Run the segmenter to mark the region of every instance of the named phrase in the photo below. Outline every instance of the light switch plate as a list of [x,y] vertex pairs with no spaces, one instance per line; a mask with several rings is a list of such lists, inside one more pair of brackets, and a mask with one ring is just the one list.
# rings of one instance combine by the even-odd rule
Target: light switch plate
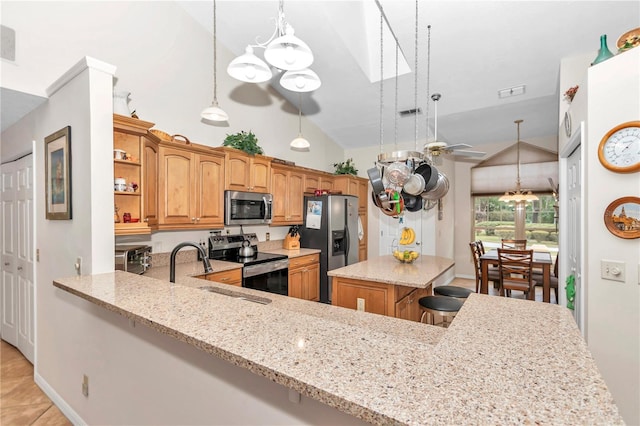
[[614,281],[625,282],[626,275],[625,272],[625,263],[617,261],[603,259],[601,262],[601,278]]

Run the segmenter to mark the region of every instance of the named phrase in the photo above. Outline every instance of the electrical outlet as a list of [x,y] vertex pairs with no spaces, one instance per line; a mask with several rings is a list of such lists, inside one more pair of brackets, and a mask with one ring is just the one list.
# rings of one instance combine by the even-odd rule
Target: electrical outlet
[[82,275],[82,257],[77,257],[76,261],[74,265],[75,269],[76,269],[77,275]]
[[625,263],[623,262],[607,260],[601,260],[601,278],[608,280],[618,281],[625,282]]
[[268,231],[265,235],[265,237],[266,241],[270,241],[270,234]]
[[365,299],[363,298],[357,298],[357,310],[360,311],[365,311]]
[[87,374],[83,375],[82,390],[82,394],[86,397],[90,396],[89,395],[89,379],[87,375],[85,375]]

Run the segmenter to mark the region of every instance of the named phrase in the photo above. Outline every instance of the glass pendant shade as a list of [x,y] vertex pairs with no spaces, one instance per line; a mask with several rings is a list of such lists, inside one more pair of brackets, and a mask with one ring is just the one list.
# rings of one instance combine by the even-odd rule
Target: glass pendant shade
[[272,73],[270,67],[253,53],[253,49],[251,46],[247,46],[244,54],[234,59],[228,66],[227,71],[230,76],[240,81],[252,83],[259,83],[268,81],[272,78]]
[[201,113],[201,117],[207,120],[214,121],[228,121],[228,114],[223,110],[219,106],[217,100],[212,101],[212,105],[204,109]]
[[270,64],[278,68],[286,71],[295,70],[301,70],[310,66],[313,62],[313,55],[311,49],[301,40],[294,36],[294,31],[292,27],[288,25],[287,26],[285,35],[277,38],[270,43],[267,47],[264,54],[265,60]]
[[303,137],[301,133],[299,133],[297,137],[291,141],[290,146],[291,148],[298,149],[307,149],[310,147],[310,143]]
[[296,92],[308,92],[316,90],[321,86],[321,82],[317,74],[313,71],[307,68],[305,69],[285,72],[281,78],[280,83],[282,87],[288,90]]

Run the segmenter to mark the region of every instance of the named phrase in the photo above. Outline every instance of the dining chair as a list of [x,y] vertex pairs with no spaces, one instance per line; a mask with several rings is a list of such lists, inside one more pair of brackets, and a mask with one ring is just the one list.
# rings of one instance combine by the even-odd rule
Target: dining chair
[[[480,257],[484,253],[481,253],[479,248],[477,242],[470,242],[469,245],[473,256],[474,262],[476,282],[476,293],[479,293],[482,276]],[[499,285],[500,279],[499,271],[495,268],[489,268],[488,273],[488,281],[489,281]]]
[[505,290],[510,297],[511,290],[523,291],[529,300],[535,300],[535,288],[536,282],[532,278],[533,250],[500,249],[499,247],[498,252],[500,279],[499,292],[500,296],[505,296]]
[[474,242],[476,243],[481,254],[485,254],[485,249],[482,240],[478,240]]
[[527,240],[525,239],[503,239],[501,240],[502,246],[502,248],[507,249],[526,250]]
[[[550,276],[550,286],[554,291],[555,299],[557,304],[559,303],[558,298],[558,266],[559,252],[554,263],[554,268],[552,273]],[[533,269],[532,278],[536,282],[536,286],[542,286],[544,278],[542,272],[535,269]]]

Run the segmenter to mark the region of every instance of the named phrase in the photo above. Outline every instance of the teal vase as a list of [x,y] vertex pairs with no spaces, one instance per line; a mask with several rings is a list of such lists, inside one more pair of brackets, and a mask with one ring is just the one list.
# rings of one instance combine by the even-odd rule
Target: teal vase
[[591,65],[594,65],[604,61],[614,56],[607,46],[607,38],[606,34],[600,36],[600,48],[597,56]]

